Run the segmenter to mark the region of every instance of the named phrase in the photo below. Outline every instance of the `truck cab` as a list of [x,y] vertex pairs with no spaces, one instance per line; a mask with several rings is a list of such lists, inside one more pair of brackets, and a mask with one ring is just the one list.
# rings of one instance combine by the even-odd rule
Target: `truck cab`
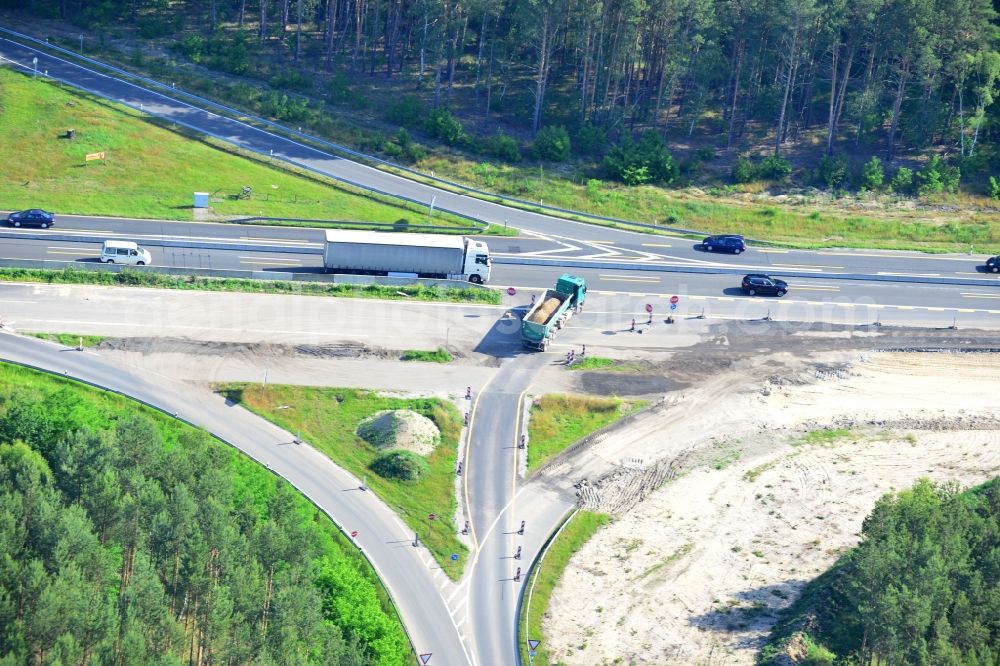
[[468,275],[469,281],[479,285],[488,282],[490,277],[492,262],[487,244],[484,242],[469,238],[466,241],[465,264],[464,273]]
[[571,306],[578,312],[582,310],[586,297],[587,290],[586,283],[584,278],[565,273],[558,280],[556,284],[556,290],[561,293],[568,294],[571,298]]

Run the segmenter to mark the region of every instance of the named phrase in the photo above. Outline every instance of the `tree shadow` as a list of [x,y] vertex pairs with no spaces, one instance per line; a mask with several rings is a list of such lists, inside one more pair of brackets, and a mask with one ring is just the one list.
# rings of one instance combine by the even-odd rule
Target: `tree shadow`
[[766,642],[772,629],[777,623],[782,615],[800,595],[809,581],[798,579],[790,579],[777,584],[767,585],[740,591],[726,599],[717,599],[713,609],[703,614],[690,616],[687,623],[702,631],[728,632],[734,634],[744,634],[733,647],[758,649]]

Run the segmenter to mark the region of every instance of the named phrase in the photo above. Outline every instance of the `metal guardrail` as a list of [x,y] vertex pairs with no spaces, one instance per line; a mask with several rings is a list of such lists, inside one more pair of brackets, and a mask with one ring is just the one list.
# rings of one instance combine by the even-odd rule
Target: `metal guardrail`
[[456,227],[450,226],[387,222],[373,222],[338,220],[327,220],[304,218],[292,218],[256,216],[229,220],[225,222],[232,224],[253,224],[259,222],[275,221],[302,222],[313,225],[326,223],[333,226],[327,227],[317,227],[323,229],[345,227],[371,227],[409,233],[420,233],[428,230],[433,231],[464,233],[480,233],[484,230],[480,227]]
[[[646,262],[627,262],[575,261],[571,258],[559,259],[492,257],[493,264],[548,266],[564,268],[583,268],[677,273],[712,274],[734,274],[745,275],[753,270],[745,268],[737,268],[665,265]],[[974,286],[999,287],[1000,283],[995,279],[970,279],[942,277],[839,273],[797,271],[777,268],[768,268],[768,275],[787,277],[841,280],[850,280]]]
[[[559,207],[483,190],[424,172],[368,154],[359,152],[345,146],[291,128],[239,109],[229,106],[162,82],[128,71],[25,34],[0,26],[0,31],[62,53],[90,64],[169,92],[173,95],[180,95],[235,116],[232,120],[245,123],[244,118],[281,133],[320,145],[346,156],[378,165],[473,195],[483,200],[500,199],[522,209],[541,209],[541,214],[556,213],[558,218],[568,216],[598,221],[683,234],[705,235],[704,231],[653,224],[598,215]],[[403,196],[389,193],[345,179],[324,174],[334,179],[387,196],[399,198],[422,206],[430,202],[419,202]],[[458,216],[485,224],[482,220],[440,206],[437,208]],[[83,88],[68,81],[63,81],[69,85]]]
[[110,272],[139,271],[171,275],[280,281],[365,285],[374,284],[390,286],[411,286],[465,288],[487,288],[466,281],[442,279],[413,278],[343,274],[310,273],[278,271],[249,271],[216,269],[200,267],[176,267],[154,266],[135,267],[118,264],[105,264],[95,260],[82,262],[47,260],[0,259],[0,267],[11,268],[54,270],[61,270],[69,268],[77,270]]

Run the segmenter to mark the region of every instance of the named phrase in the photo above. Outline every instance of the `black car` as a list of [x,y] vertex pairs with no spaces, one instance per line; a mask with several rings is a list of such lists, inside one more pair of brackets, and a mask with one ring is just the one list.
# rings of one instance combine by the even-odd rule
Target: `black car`
[[12,213],[8,216],[8,223],[14,227],[31,226],[36,226],[44,229],[54,225],[54,214],[40,209],[31,209],[23,211]]
[[780,297],[786,294],[788,290],[788,286],[785,281],[762,274],[747,274],[742,281],[742,288],[744,292],[752,296],[757,295],[775,295]]
[[707,252],[718,251],[723,251],[738,254],[746,250],[746,244],[744,238],[740,235],[717,235],[705,238],[702,243],[703,250]]
[[988,259],[985,264],[987,271],[995,273],[1000,273],[1000,256],[995,256]]

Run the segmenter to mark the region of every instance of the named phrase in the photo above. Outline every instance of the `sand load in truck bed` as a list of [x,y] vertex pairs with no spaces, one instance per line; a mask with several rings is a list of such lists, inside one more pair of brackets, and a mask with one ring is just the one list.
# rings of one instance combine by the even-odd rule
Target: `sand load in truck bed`
[[542,324],[546,323],[554,312],[558,309],[562,302],[560,298],[554,297],[550,297],[528,318],[531,323]]

